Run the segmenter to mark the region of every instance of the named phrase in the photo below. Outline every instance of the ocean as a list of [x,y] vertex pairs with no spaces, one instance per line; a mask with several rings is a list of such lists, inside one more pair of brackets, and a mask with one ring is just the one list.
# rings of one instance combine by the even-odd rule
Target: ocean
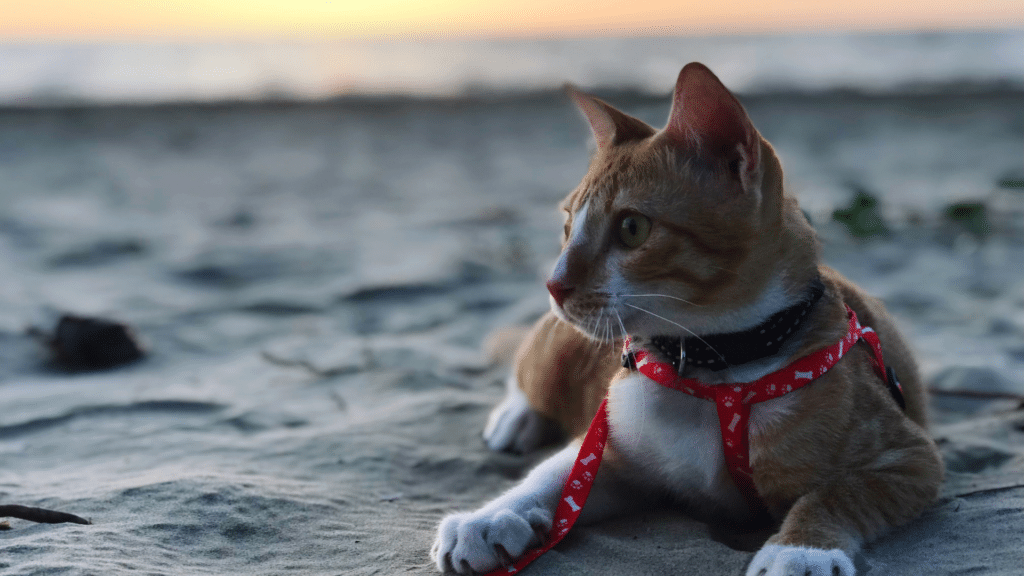
[[627,91],[657,95],[666,93],[680,67],[691,60],[703,61],[738,93],[852,91],[875,94],[990,88],[1024,88],[1024,30],[962,32],[846,33],[785,35],[682,37],[617,37],[537,40],[475,39],[165,43],[0,43],[0,106],[25,106],[184,103],[281,100],[314,101],[350,96],[392,96],[442,98],[552,91],[568,81],[593,90]]

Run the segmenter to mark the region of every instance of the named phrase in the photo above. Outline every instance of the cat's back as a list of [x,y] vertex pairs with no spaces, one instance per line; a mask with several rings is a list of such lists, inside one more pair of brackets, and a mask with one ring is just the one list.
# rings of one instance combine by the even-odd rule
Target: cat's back
[[906,403],[906,413],[908,417],[922,427],[927,427],[927,401],[925,389],[911,347],[900,332],[894,319],[879,299],[869,295],[841,274],[828,266],[820,266],[822,281],[833,286],[845,302],[856,314],[861,325],[870,327],[878,333],[883,349],[883,354],[886,364],[893,368],[898,377]]

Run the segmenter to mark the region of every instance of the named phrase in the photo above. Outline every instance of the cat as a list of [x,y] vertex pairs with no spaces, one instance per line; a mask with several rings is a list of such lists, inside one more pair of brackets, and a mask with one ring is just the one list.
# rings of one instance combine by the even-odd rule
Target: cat
[[[817,236],[794,198],[784,193],[780,160],[754,127],[738,99],[702,64],[690,63],[679,73],[667,126],[659,130],[571,87],[569,93],[590,124],[597,147],[587,175],[562,204],[566,217],[562,251],[548,283],[551,307],[520,346],[508,397],[491,418],[487,436],[493,447],[531,449],[541,438],[521,425],[530,418],[550,419],[578,436],[607,392],[608,439],[603,462],[579,521],[583,525],[666,496],[698,519],[742,525],[767,517],[776,530],[748,564],[747,576],[801,574],[853,576],[853,557],[861,546],[889,528],[915,519],[937,498],[944,471],[940,455],[928,432],[924,389],[910,350],[881,303],[820,262]],[[476,511],[451,514],[441,521],[431,554],[439,570],[467,574],[508,566],[545,538],[581,444],[578,437],[532,470],[519,484]],[[748,422],[750,495],[723,447],[727,423],[719,421],[718,404],[659,384],[645,371],[652,360],[713,391],[773,376],[805,356],[823,357],[838,344],[839,361],[822,374],[794,373],[810,382],[782,396],[751,405]],[[858,319],[866,341],[877,334],[887,372],[867,342],[842,346]],[[618,345],[628,336],[626,354],[620,358]],[[778,339],[756,340],[766,330]]]

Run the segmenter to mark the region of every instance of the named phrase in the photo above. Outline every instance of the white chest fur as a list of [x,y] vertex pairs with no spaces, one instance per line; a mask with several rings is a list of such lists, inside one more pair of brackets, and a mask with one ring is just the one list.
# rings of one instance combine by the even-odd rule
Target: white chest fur
[[[633,481],[657,492],[666,492],[689,505],[695,512],[715,516],[725,514],[740,519],[746,514],[747,506],[743,497],[731,480],[724,459],[721,435],[715,403],[664,387],[639,373],[634,373],[610,387],[608,408],[611,444],[628,464],[623,472]],[[749,429],[754,433],[767,422],[784,416],[793,402],[793,394],[752,406]]]

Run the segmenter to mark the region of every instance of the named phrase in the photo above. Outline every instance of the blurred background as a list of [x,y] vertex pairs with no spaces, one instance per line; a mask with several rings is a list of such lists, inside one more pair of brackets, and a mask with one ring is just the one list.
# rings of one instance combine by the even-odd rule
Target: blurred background
[[349,95],[456,97],[486,93],[520,93],[556,89],[568,80],[589,87],[662,94],[683,60],[704,60],[732,88],[745,93],[772,90],[814,91],[847,89],[875,93],[956,85],[1019,87],[1024,77],[1020,28],[1024,23],[1024,10],[1014,0],[986,0],[975,3],[908,1],[895,8],[880,0],[820,4],[793,0],[763,3],[744,0],[713,3],[648,2],[628,7],[609,1],[550,3],[528,0],[509,6],[486,2],[397,0],[381,2],[212,0],[208,2],[100,0],[86,4],[64,0],[7,6],[0,30],[0,64],[5,72],[0,80],[0,104],[28,105],[285,100],[314,101]]
[[[6,6],[0,32],[0,236],[7,265],[18,269],[0,289],[0,325],[16,332],[39,309],[70,309],[91,313],[149,308],[162,292],[201,287],[191,298],[229,298],[289,283],[315,301],[299,305],[319,309],[342,288],[368,282],[401,284],[446,269],[493,269],[496,252],[511,250],[512,268],[536,283],[557,251],[558,217],[553,208],[585,171],[587,131],[559,89],[572,82],[661,127],[677,72],[687,61],[704,61],[741,99],[784,161],[789,187],[825,237],[862,242],[874,238],[887,247],[885,268],[906,268],[906,235],[963,251],[1020,239],[1024,169],[1024,10],[1016,0],[986,0],[979,3],[907,1],[894,8],[882,0],[822,4],[799,1],[702,3],[652,2],[629,7],[603,0],[558,5],[531,0],[507,6],[484,2],[391,0],[376,3],[317,1],[44,0]],[[992,274],[975,266],[953,291],[1004,294],[1005,254],[992,249]],[[488,249],[466,239],[465,219],[486,221],[470,233],[510,236]],[[117,269],[141,272],[129,282],[85,288]],[[452,240],[460,255],[423,250],[423,245]]]
[[[688,61],[703,61],[736,93],[783,160],[788,185],[820,233],[827,262],[885,301],[909,336],[932,388],[981,391],[983,398],[935,396],[935,420],[951,426],[975,415],[1005,414],[1024,392],[1024,7],[1019,0],[808,2],[804,0],[622,3],[603,0],[551,2],[232,0],[38,0],[4,3],[0,20],[0,501],[53,507],[93,518],[98,526],[0,532],[0,573],[208,574],[267,573],[433,573],[425,558],[436,519],[454,506],[474,506],[522,472],[531,459],[487,453],[479,439],[487,413],[502,395],[505,371],[481,356],[481,344],[493,329],[532,321],[548,307],[543,281],[558,251],[562,220],[555,207],[587,171],[589,131],[560,89],[570,81],[661,127],[677,73]],[[996,472],[1019,482],[1019,432],[958,428],[943,446],[948,468],[979,487]],[[144,355],[141,361],[122,332],[91,324],[57,324],[71,314],[130,326]],[[118,343],[109,363],[83,361],[111,347],[82,344],[98,332]],[[1019,545],[1001,535],[981,542],[1003,542],[1010,574],[1019,566]],[[871,561],[901,563],[906,546],[877,549]],[[931,532],[960,535],[969,529],[951,524]],[[965,549],[964,572],[984,554]]]

